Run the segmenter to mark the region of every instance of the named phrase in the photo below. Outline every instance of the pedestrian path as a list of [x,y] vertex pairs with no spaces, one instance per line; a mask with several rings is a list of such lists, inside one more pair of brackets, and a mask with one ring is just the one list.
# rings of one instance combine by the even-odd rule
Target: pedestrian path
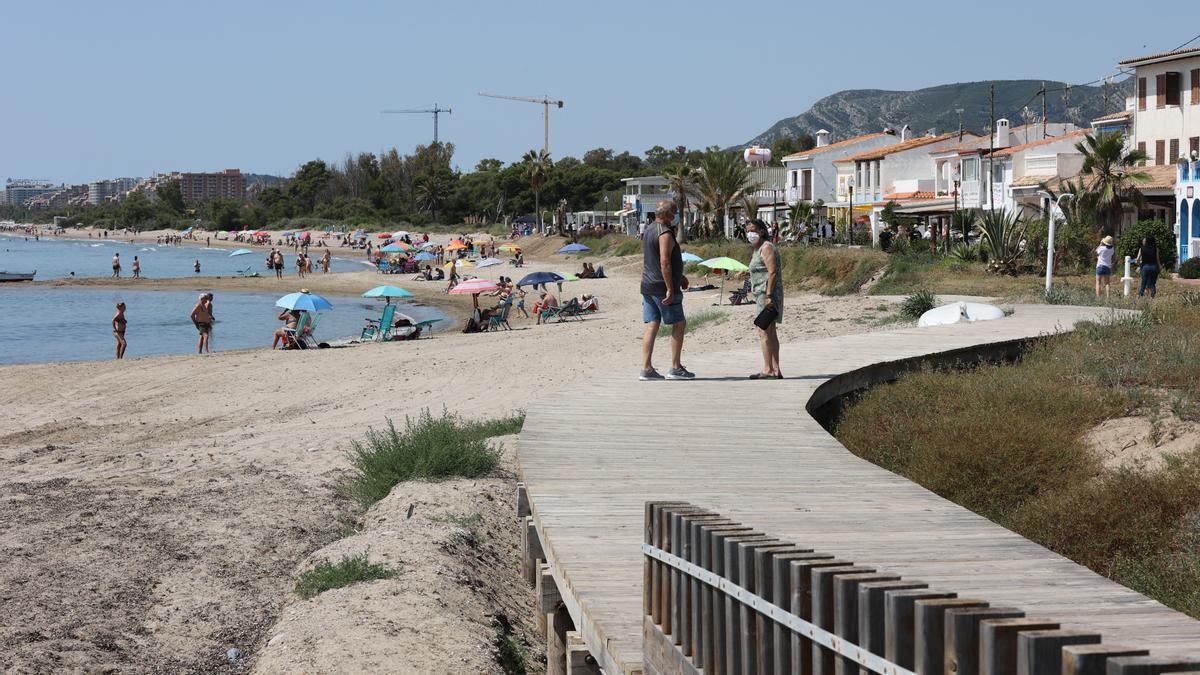
[[757,349],[685,357],[684,364],[700,376],[696,381],[637,382],[635,364],[613,364],[616,374],[587,381],[530,406],[519,443],[520,469],[547,561],[578,630],[607,672],[638,672],[641,668],[644,501],[681,499],[791,542],[973,597],[1024,609],[1029,617],[1051,617],[1064,627],[1101,631],[1106,641],[1139,646],[1160,654],[1200,656],[1200,623],[1112,582],[849,452],[805,411],[820,386],[834,379],[820,394],[855,383],[856,377],[834,377],[858,371],[857,380],[874,379],[888,371],[888,362],[1030,338],[1072,328],[1076,321],[1101,318],[1109,309],[1018,305],[1013,316],[991,322],[868,333],[783,345],[781,361],[788,380],[751,381],[744,378],[762,366]]

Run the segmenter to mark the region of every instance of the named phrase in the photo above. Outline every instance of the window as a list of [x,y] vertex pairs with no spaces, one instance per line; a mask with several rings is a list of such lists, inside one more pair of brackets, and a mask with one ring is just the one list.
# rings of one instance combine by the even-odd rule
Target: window
[[792,171],[790,174],[790,186],[794,188],[797,184],[798,172]]
[[874,164],[874,173],[873,184],[877,189],[880,184],[880,162],[876,161]]
[[[1141,154],[1146,155],[1147,151],[1147,147],[1145,142],[1139,142],[1137,145],[1137,149]],[[1145,165],[1147,161],[1143,160],[1139,165]]]
[[1200,155],[1200,135],[1195,137],[1191,137],[1189,141],[1190,151],[1190,156],[1189,158],[1194,160],[1197,158],[1196,155]]
[[1155,143],[1155,151],[1154,164],[1159,165],[1165,165],[1166,149],[1165,140],[1157,140]]
[[1190,70],[1191,81],[1190,85],[1191,91],[1191,104],[1196,105],[1200,104],[1200,68]]
[[1181,90],[1182,74],[1179,72],[1168,72],[1164,74],[1165,76],[1165,93],[1164,97],[1166,105],[1171,106],[1177,106],[1181,105]]
[[978,180],[978,168],[977,161],[974,159],[963,160],[962,169],[962,180],[965,182]]
[[1166,104],[1165,102],[1166,84],[1166,74],[1164,73],[1156,76],[1156,108],[1164,108]]
[[800,199],[810,201],[813,199],[812,194],[813,181],[812,178],[813,171],[811,169],[807,169],[802,172],[801,189],[801,194]]
[[1142,77],[1138,78],[1137,85],[1138,110],[1147,110],[1147,78]]
[[1169,142],[1169,146],[1170,150],[1169,155],[1169,163],[1174,164],[1179,160],[1179,139],[1173,137]]

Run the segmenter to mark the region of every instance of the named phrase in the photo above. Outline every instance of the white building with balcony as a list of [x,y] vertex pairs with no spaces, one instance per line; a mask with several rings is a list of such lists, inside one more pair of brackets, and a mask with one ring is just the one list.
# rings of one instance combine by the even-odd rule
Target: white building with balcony
[[1192,151],[1200,154],[1200,47],[1195,47],[1128,59],[1119,62],[1119,67],[1135,69],[1136,87],[1135,94],[1127,103],[1127,109],[1133,111],[1131,133],[1133,146],[1147,153],[1151,165],[1173,165],[1181,158],[1190,159]]
[[787,171],[786,182],[786,202],[790,205],[801,201],[814,202],[820,200],[826,203],[835,201],[837,193],[837,168],[834,162],[862,152],[896,144],[901,141],[899,134],[887,131],[862,135],[831,143],[831,132],[823,129],[816,133],[816,147],[783,157],[781,161]]

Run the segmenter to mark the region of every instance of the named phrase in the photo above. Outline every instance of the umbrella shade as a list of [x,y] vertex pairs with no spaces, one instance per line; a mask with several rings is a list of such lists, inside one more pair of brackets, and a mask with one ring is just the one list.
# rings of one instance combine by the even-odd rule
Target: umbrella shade
[[421,248],[426,249],[435,247],[437,245],[433,242],[431,241],[427,241],[420,244]]
[[305,240],[309,240],[311,237],[311,233],[307,231],[304,231],[300,236],[301,241]]
[[401,246],[393,244],[388,244],[379,249],[386,253],[401,253],[406,251],[407,249]]
[[514,252],[521,251],[521,247],[515,244],[509,243],[505,243],[498,247],[500,251],[510,252]]
[[684,252],[682,255],[683,262],[688,263],[700,263],[704,260],[701,257],[693,253],[688,252]]
[[252,249],[239,248],[229,254],[229,257],[239,256],[253,253]]
[[415,260],[420,261],[429,261],[436,260],[437,256],[433,254],[426,252],[422,252],[415,255]]
[[476,294],[498,290],[498,286],[495,282],[484,279],[473,279],[459,284],[449,291],[452,294]]
[[460,260],[447,262],[442,266],[449,267],[453,265],[460,268],[467,267],[472,267],[473,265],[470,261],[462,259],[458,259]]
[[565,246],[560,249],[558,253],[576,253],[591,250],[588,246],[582,244],[574,243]]
[[717,257],[698,263],[713,269],[719,269],[738,272],[748,271],[748,267],[739,261],[726,257]]
[[333,309],[332,304],[321,296],[309,293],[299,292],[286,295],[277,300],[276,306],[287,309],[313,312]]
[[463,241],[459,240],[453,240],[447,245],[446,249],[451,251],[455,250],[459,250],[469,248]]
[[360,232],[355,235],[356,238],[368,238],[368,234]]
[[413,297],[412,293],[404,289],[390,285],[382,285],[373,288],[363,293],[361,297],[368,298],[375,298],[379,297],[390,298],[394,298]]
[[268,232],[261,230],[260,230],[253,232],[254,236],[265,236],[269,234]]
[[559,282],[564,280],[563,276],[553,272],[535,272],[525,276],[518,282],[517,286],[534,285]]
[[483,268],[501,264],[504,262],[497,258],[488,257],[480,260],[476,263],[476,267]]
[[412,245],[396,239],[393,239],[390,245],[399,247],[405,251],[415,250],[416,247]]
[[391,238],[391,234],[386,232],[378,233],[377,237],[381,239],[387,239]]

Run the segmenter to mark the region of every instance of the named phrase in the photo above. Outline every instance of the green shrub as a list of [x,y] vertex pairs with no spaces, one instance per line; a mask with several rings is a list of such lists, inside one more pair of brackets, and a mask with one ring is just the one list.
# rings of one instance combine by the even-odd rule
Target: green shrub
[[954,244],[949,253],[949,257],[958,261],[966,263],[980,262],[980,249],[978,243],[974,244],[970,244],[959,242]]
[[467,422],[446,411],[436,418],[425,409],[416,420],[406,418],[404,431],[400,433],[389,419],[385,430],[369,429],[363,441],[354,441],[348,454],[352,472],[337,485],[338,492],[366,508],[388,495],[394,486],[407,480],[439,480],[455,476],[474,478],[489,474],[499,464],[499,453],[488,446],[487,438],[517,432],[523,423],[523,414],[481,422]]
[[397,572],[382,565],[370,563],[365,553],[355,556],[344,556],[338,563],[322,562],[300,576],[295,586],[294,592],[304,599],[309,599],[328,590],[345,587],[358,582],[397,577]]
[[[1177,260],[1176,241],[1176,236],[1172,228],[1163,221],[1159,220],[1142,220],[1131,226],[1121,235],[1117,245],[1117,258],[1122,260],[1125,255],[1136,258],[1143,237],[1152,237],[1157,245],[1160,264],[1162,268],[1167,269],[1173,268]],[[1199,268],[1196,274],[1200,274]]]
[[[1178,269],[1178,274],[1181,278],[1188,279],[1195,279],[1200,278],[1200,257],[1193,257],[1183,262]],[[1161,257],[1161,248],[1160,255]]]
[[908,319],[913,320],[919,319],[924,313],[934,308],[937,302],[936,295],[931,291],[927,289],[920,289],[907,296],[900,306],[899,311],[900,315]]

